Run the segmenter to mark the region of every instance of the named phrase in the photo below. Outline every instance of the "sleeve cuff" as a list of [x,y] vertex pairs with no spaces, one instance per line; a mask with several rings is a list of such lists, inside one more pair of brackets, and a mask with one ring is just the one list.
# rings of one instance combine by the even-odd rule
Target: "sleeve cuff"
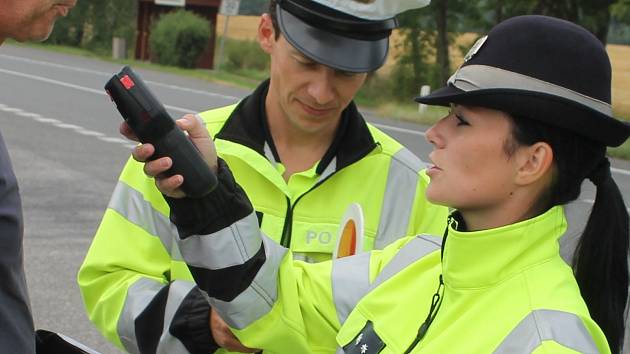
[[193,354],[202,354],[213,353],[220,348],[214,340],[211,332],[210,323],[210,306],[207,299],[197,287],[196,289],[189,294],[175,315],[170,328],[171,333],[181,341],[189,352]]
[[253,208],[246,194],[236,182],[225,161],[219,158],[217,175],[218,185],[216,189],[203,198],[183,198],[179,199],[163,196],[170,207],[170,219],[177,227],[181,239],[183,239],[192,235],[203,235],[213,233],[225,228],[252,213]]

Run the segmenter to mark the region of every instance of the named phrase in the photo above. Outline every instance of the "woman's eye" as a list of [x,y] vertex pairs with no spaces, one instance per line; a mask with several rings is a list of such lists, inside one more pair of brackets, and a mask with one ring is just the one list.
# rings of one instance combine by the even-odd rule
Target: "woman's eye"
[[466,126],[470,125],[464,118],[457,114],[454,114],[457,120],[457,124],[458,126],[462,126],[466,125]]

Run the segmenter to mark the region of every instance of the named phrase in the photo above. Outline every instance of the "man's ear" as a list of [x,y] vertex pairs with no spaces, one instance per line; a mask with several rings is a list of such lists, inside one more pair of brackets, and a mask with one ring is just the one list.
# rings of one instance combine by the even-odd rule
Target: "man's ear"
[[553,151],[550,145],[544,142],[539,142],[529,146],[521,147],[516,153],[517,165],[518,169],[516,173],[515,182],[518,185],[528,185],[540,181],[551,174],[553,159]]
[[257,36],[259,44],[262,50],[268,54],[271,54],[274,44],[275,46],[276,40],[275,29],[274,29],[271,17],[269,14],[266,13],[261,16],[259,24]]

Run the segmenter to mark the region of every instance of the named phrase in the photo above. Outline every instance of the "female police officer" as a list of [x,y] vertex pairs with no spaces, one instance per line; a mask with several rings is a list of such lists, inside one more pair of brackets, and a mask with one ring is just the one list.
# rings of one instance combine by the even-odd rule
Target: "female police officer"
[[[222,161],[217,164],[221,187],[204,200],[178,199],[181,177],[158,178],[157,185],[167,197],[179,233],[178,246],[198,285],[209,294],[213,305],[245,345],[280,353],[330,352],[359,353],[570,353],[605,353],[621,351],[624,329],[623,315],[628,295],[628,215],[605,156],[606,146],[617,146],[628,138],[630,127],[612,117],[610,102],[610,64],[603,46],[585,29],[565,21],[541,16],[522,16],[502,22],[474,46],[463,65],[449,81],[448,86],[418,100],[428,104],[451,105],[451,112],[428,131],[426,137],[434,147],[427,195],[430,201],[455,208],[444,238],[425,236],[406,238],[382,250],[315,265],[293,262],[287,251],[260,233],[251,206]],[[558,240],[568,228],[562,205],[578,197],[583,179],[588,178],[597,186],[597,197],[577,251],[573,271],[559,256]],[[179,122],[195,139],[208,140],[198,122],[193,119]],[[156,175],[160,172],[159,161],[146,164],[147,172]],[[210,165],[217,165],[213,151],[204,149]]]

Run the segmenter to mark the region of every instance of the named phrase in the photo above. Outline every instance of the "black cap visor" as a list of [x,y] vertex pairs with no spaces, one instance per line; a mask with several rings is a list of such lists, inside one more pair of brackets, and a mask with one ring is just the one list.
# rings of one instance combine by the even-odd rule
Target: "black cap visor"
[[321,64],[343,71],[357,73],[362,73],[374,71],[383,65],[387,57],[389,42],[388,36],[375,40],[366,40],[344,36],[315,27],[301,20],[281,7],[277,6],[277,16],[278,24],[287,41],[305,56]]
[[484,89],[472,91],[466,91],[456,88],[451,84],[425,96],[416,97],[415,101],[423,104],[432,105],[448,106],[452,103],[466,105],[484,107],[499,110],[515,115],[538,120],[544,123],[560,127],[612,147],[619,146],[627,140],[630,134],[630,125],[579,103],[560,97],[538,92],[512,89]]

